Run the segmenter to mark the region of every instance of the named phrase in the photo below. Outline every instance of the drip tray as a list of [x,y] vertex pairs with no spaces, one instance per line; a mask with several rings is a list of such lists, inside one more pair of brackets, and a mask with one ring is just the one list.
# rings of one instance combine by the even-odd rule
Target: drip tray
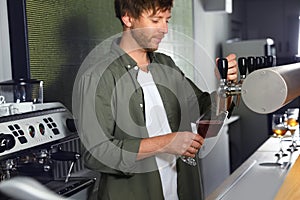
[[45,186],[58,194],[66,197],[70,197],[79,193],[92,189],[96,180],[95,178],[87,178],[77,177],[79,178],[74,177],[72,179],[71,177],[67,183],[65,183],[65,180],[54,180],[49,182],[45,184]]

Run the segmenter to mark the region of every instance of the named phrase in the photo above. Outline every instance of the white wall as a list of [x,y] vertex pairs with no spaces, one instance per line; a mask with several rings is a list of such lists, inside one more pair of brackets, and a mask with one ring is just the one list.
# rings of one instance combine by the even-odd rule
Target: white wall
[[0,82],[2,81],[9,80],[12,78],[11,73],[11,63],[9,37],[8,21],[7,12],[7,5],[6,0],[0,0]]
[[[230,14],[226,13],[216,12],[206,12],[203,8],[203,4],[201,0],[194,0],[194,38],[196,43],[195,54],[195,62],[197,66],[197,71],[195,75],[195,81],[200,88],[207,88],[209,92],[215,90],[217,81],[214,73],[215,67],[215,61],[216,57],[220,56],[220,48],[221,43],[229,39],[230,31]],[[205,82],[200,81],[204,78]]]
[[[221,43],[229,39],[230,31],[230,15],[226,13],[216,12],[206,12],[203,8],[202,0],[194,0],[193,10],[194,14],[194,22],[195,58],[196,69],[195,70],[195,82],[200,88],[211,92],[217,89],[218,82],[215,75],[216,57],[219,57],[221,53]],[[229,176],[230,171],[229,148],[228,134],[227,133],[228,127],[225,127],[222,132],[218,142],[205,158],[203,158],[201,165],[203,182],[204,196],[208,195]],[[218,168],[221,162],[222,169]]]

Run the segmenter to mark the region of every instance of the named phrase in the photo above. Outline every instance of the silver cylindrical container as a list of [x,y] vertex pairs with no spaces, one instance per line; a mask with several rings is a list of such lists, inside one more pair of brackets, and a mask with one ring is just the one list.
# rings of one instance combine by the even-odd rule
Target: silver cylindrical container
[[253,111],[259,113],[264,114],[273,112],[277,110],[285,105],[300,95],[300,63],[293,64],[285,65],[274,67],[257,70],[249,74],[244,81],[242,87],[242,98],[246,106]]

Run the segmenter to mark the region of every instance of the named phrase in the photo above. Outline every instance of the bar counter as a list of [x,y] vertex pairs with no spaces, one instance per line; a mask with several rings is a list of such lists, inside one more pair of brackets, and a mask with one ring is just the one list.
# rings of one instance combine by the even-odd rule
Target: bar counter
[[285,151],[288,155],[280,159],[279,162],[283,164],[279,166],[274,165],[278,159],[275,155],[279,149],[279,138],[270,137],[266,142],[238,168],[213,192],[205,200],[214,200],[218,199],[231,200],[251,200],[255,199],[262,200],[271,200],[276,199],[280,200],[295,197],[295,192],[300,190],[300,179],[298,175],[300,174],[300,161],[297,160],[300,150],[292,152],[286,151],[291,143],[291,137],[284,138],[282,144]]

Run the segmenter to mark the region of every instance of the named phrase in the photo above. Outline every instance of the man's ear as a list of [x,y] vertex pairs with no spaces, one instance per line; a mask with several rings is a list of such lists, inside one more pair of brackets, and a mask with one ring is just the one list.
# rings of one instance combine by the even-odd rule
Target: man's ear
[[123,16],[121,17],[123,18],[121,18],[123,22],[124,25],[129,28],[132,26],[132,22],[133,18],[127,13]]

